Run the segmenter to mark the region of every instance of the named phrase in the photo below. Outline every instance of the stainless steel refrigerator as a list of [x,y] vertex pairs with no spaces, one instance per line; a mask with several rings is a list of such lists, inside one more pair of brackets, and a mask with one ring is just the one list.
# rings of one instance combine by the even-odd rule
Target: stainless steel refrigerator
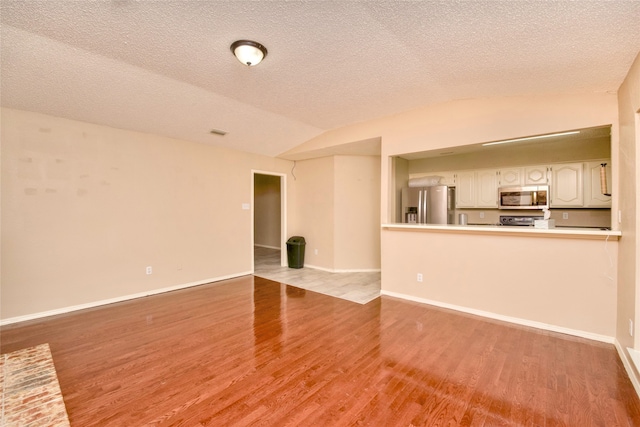
[[437,185],[426,187],[417,188],[405,187],[402,190],[402,221],[405,223],[430,224],[455,224],[455,187],[451,187],[444,185]]

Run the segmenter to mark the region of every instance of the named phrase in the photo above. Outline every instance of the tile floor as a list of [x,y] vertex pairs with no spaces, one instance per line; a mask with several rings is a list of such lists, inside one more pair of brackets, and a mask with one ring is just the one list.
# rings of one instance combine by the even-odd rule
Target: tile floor
[[254,275],[312,291],[362,304],[366,304],[379,296],[381,287],[380,272],[333,273],[307,267],[296,269],[280,266],[280,250],[261,247],[256,246],[254,250],[255,265],[254,270]]

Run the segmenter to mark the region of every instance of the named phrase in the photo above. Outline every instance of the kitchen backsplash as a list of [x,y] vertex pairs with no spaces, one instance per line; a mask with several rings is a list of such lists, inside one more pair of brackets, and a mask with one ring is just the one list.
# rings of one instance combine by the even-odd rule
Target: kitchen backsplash
[[[551,215],[551,219],[554,219],[556,226],[579,227],[593,227],[606,228],[611,227],[611,213],[610,209],[571,209],[554,208],[550,209]],[[487,209],[456,209],[456,218],[459,213],[466,213],[468,217],[468,224],[486,224],[490,225],[499,223],[499,218],[501,215],[532,216],[537,215],[542,216],[542,211],[538,210],[509,210]],[[563,214],[566,214],[567,219],[563,219]]]

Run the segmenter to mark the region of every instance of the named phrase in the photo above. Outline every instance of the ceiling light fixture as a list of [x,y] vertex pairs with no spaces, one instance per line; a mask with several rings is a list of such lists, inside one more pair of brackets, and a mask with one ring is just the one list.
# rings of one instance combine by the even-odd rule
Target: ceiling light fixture
[[570,135],[575,134],[579,134],[581,131],[569,131],[565,132],[550,134],[536,136],[519,138],[515,139],[505,140],[487,143],[481,144],[484,146],[488,146],[508,143],[524,141],[537,139],[548,138],[552,137]]
[[267,55],[267,49],[261,44],[257,42],[248,40],[238,40],[231,44],[230,48],[233,53],[240,62],[248,66],[254,66],[260,63]]

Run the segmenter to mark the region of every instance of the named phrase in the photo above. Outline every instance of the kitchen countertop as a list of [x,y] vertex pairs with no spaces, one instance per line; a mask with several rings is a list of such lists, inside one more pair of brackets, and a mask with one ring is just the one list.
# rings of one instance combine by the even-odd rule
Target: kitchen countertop
[[432,232],[447,232],[456,233],[479,234],[512,235],[538,237],[575,238],[602,240],[618,240],[622,235],[620,231],[600,228],[588,227],[559,227],[548,229],[535,228],[532,226],[511,226],[489,225],[460,225],[438,224],[419,224],[391,223],[391,224],[381,224],[381,229]]

